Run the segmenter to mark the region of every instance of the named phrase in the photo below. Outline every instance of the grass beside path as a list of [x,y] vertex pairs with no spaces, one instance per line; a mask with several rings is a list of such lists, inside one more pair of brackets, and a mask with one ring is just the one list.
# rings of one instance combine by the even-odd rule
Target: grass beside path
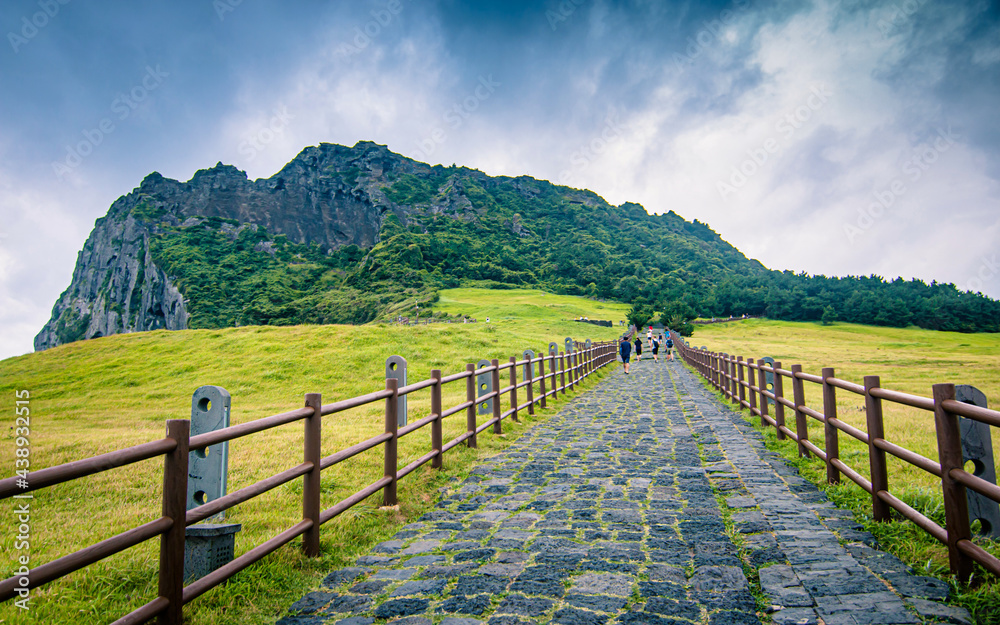
[[[788,369],[794,364],[801,364],[805,372],[819,375],[823,367],[834,367],[836,377],[861,384],[865,375],[879,375],[884,388],[931,398],[934,383],[970,384],[984,391],[992,408],[1000,407],[1000,334],[963,334],[916,329],[885,328],[838,323],[830,326],[811,323],[749,320],[698,327],[690,341],[691,346],[757,359],[770,355]],[[938,459],[933,413],[883,400],[886,439],[931,459]],[[940,479],[890,456],[889,460],[890,488],[908,490],[916,496],[940,490]],[[864,397],[837,389],[837,418],[867,432]],[[868,478],[867,446],[841,433],[841,459]],[[823,405],[821,385],[805,382],[806,405],[821,411]],[[823,426],[817,421],[809,419],[809,438],[823,449]],[[1000,459],[1000,438],[1000,434],[993,439],[994,457]],[[791,382],[785,379],[785,395],[792,397]]]
[[[579,298],[514,291],[460,291],[459,300],[475,317],[491,316],[490,324],[259,327],[120,335],[67,345],[0,362],[0,393],[13,411],[15,391],[31,391],[31,468],[35,470],[162,438],[165,419],[190,417],[190,395],[201,385],[221,385],[232,394],[232,420],[235,425],[302,406],[305,392],[322,392],[324,404],[384,389],[384,360],[395,353],[408,359],[410,383],[428,378],[432,368],[451,374],[480,359],[519,357],[525,348],[546,351],[549,340],[562,344],[563,338],[613,340],[618,330],[571,322],[573,316],[599,317],[603,312],[623,307]],[[399,483],[399,511],[379,511],[379,494],[322,527],[322,558],[311,560],[301,556],[298,539],[191,604],[187,609],[192,625],[269,624],[328,571],[346,564],[432,506],[438,490],[452,479],[463,478],[476,462],[504,448],[533,421],[522,413],[523,425],[504,421],[504,438],[484,431],[476,451],[460,445],[445,456],[443,472],[425,466]],[[31,567],[37,566],[159,516],[162,461],[157,459],[36,492],[31,509]],[[108,623],[155,597],[158,543],[154,540],[32,592],[31,611],[24,613],[10,602],[0,605],[0,624]],[[229,453],[229,492],[301,463],[302,425],[298,423],[232,441]],[[228,512],[226,521],[244,525],[236,544],[237,556],[301,520],[301,480],[296,480]],[[378,448],[323,472],[322,501],[324,510],[382,476],[382,456]],[[323,455],[378,434],[384,421],[381,402],[323,419]],[[426,428],[400,440],[400,468],[431,449]],[[14,475],[14,417],[0,433],[0,472],[4,477]],[[429,413],[429,390],[409,396],[410,422]],[[445,409],[465,401],[465,383],[445,386]],[[464,412],[444,421],[446,442],[464,430]],[[14,532],[0,532],[0,552],[14,555]],[[518,306],[551,312],[509,317]],[[560,401],[537,418],[544,419],[564,403]],[[15,570],[7,563],[4,578]]]

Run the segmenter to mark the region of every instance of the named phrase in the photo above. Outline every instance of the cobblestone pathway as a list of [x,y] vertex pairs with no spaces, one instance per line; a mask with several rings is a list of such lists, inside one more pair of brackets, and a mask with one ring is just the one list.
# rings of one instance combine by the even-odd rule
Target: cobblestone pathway
[[332,572],[319,590],[296,602],[278,625],[365,625],[384,622],[405,625],[632,624],[662,625],[790,623],[840,625],[932,622],[927,615],[938,615],[944,622],[971,623],[967,613],[938,603],[949,593],[946,583],[912,574],[898,559],[871,548],[872,537],[762,444],[760,436],[737,415],[721,405],[680,363],[641,361],[627,377],[619,369],[594,388],[582,392],[557,415],[525,432],[512,447],[473,470],[470,478],[445,490],[438,507],[357,561],[356,566]]

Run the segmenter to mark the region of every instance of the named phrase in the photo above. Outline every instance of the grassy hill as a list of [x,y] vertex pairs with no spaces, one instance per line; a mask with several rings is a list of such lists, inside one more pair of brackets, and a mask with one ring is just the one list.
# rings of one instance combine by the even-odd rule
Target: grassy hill
[[[302,406],[304,393],[322,392],[325,404],[384,388],[384,361],[395,353],[408,359],[410,383],[427,378],[434,367],[449,375],[482,358],[507,359],[530,347],[539,352],[567,337],[611,341],[619,331],[570,321],[576,317],[624,316],[624,306],[538,292],[505,291],[501,300],[491,291],[445,291],[442,304],[492,322],[471,324],[259,327],[126,334],[73,343],[0,362],[0,396],[12,399],[16,390],[31,392],[31,460],[34,470],[162,438],[165,419],[190,417],[190,395],[201,385],[220,385],[232,394],[232,423],[241,423]],[[297,541],[191,605],[194,624],[269,623],[332,568],[345,564],[429,508],[437,488],[510,443],[529,421],[520,426],[505,424],[506,438],[483,433],[478,451],[459,446],[446,455],[442,473],[426,467],[399,483],[400,509],[397,513],[379,513],[380,495],[324,526],[322,532],[323,557],[311,561],[300,556]],[[39,491],[32,505],[31,565],[41,564],[159,516],[159,479],[163,461],[151,461]],[[9,603],[0,606],[0,623],[104,623],[155,597],[156,540],[33,592],[33,610],[26,616]],[[229,490],[234,490],[301,463],[302,425],[295,424],[231,442]],[[227,513],[227,521],[244,524],[236,542],[238,554],[293,525],[301,516],[301,482],[297,480]],[[381,453],[375,450],[324,472],[322,505],[324,509],[382,476]],[[382,431],[381,403],[324,418],[324,456]],[[428,429],[400,440],[400,467],[430,450]],[[14,430],[5,428],[0,472],[13,475]],[[425,391],[410,397],[411,421],[429,412],[429,394]],[[445,408],[465,401],[465,383],[445,386]],[[445,441],[465,430],[461,413],[445,421]],[[15,553],[11,532],[0,535],[0,552]]]

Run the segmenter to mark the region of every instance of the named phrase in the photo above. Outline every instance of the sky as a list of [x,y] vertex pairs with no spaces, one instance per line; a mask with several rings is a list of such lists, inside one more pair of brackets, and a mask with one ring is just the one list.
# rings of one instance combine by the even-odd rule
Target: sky
[[876,275],[950,283],[1000,299],[1000,6],[997,2],[733,0],[728,2],[569,0],[556,1],[356,0],[345,2],[239,0],[157,1],[6,0],[0,11],[0,215],[0,359],[29,352],[57,297],[69,286],[77,255],[97,219],[152,171],[183,181],[218,162],[235,165],[253,178],[268,178],[308,145],[373,141],[422,162],[465,165],[492,175],[527,175],[594,191],[612,203],[638,202],[653,214],[670,211],[704,222],[747,255],[774,269],[830,275]]

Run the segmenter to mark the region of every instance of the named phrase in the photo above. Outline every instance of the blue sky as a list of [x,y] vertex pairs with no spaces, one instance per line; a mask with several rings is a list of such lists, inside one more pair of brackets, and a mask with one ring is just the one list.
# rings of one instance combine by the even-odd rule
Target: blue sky
[[706,222],[743,252],[770,267],[831,275],[872,274],[943,281],[1000,298],[1000,9],[995,2],[866,1],[678,2],[571,0],[540,2],[478,2],[403,0],[280,3],[249,0],[84,3],[79,0],[10,0],[0,11],[0,246],[0,358],[27,352],[58,295],[70,282],[75,258],[98,217],[153,170],[182,181],[219,161],[237,166],[253,178],[269,177],[307,145],[371,140],[424,162],[467,165],[494,175],[529,175],[595,191],[613,203],[638,202],[654,213],[669,211]]

